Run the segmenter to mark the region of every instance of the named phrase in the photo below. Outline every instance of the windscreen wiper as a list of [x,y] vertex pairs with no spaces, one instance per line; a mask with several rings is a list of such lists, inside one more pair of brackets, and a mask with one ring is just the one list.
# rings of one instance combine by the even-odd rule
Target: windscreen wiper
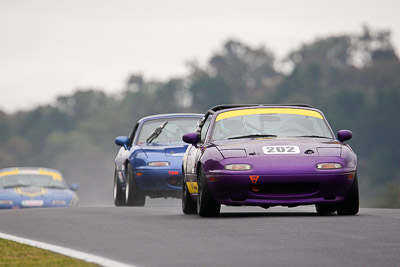
[[60,186],[56,186],[52,185],[54,186],[44,186],[42,187],[53,189],[65,189],[65,187]]
[[146,141],[148,145],[150,143],[160,135],[164,127],[167,125],[168,121],[166,121],[163,123],[153,131],[147,139]]
[[251,135],[236,136],[228,138],[229,139],[236,139],[253,138],[262,138],[273,137],[277,137],[277,135],[267,134],[249,134]]
[[290,137],[300,137],[315,138],[330,138],[330,137],[315,135],[304,135],[300,136],[287,136]]
[[12,188],[17,187],[29,187],[32,185],[22,184],[15,184],[11,185],[3,186],[4,189]]

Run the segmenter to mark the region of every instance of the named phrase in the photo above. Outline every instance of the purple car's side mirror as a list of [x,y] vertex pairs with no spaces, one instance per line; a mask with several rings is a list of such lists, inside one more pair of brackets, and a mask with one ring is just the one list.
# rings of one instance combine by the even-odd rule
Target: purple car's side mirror
[[200,136],[196,133],[188,133],[182,136],[182,140],[186,143],[191,144],[195,146],[198,142],[200,140]]
[[337,137],[340,142],[343,142],[351,139],[353,134],[352,133],[350,130],[340,130],[339,132],[338,130]]

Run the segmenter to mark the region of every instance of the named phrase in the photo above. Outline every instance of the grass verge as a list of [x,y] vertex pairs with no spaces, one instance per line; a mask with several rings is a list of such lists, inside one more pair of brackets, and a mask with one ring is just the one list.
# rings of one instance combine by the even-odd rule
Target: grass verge
[[4,239],[0,239],[0,266],[64,266],[93,267],[98,265],[79,260],[66,256],[20,243]]

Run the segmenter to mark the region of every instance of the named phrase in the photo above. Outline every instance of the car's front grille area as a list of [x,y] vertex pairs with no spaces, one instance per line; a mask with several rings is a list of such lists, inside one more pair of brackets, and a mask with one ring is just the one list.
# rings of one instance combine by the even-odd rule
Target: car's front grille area
[[[316,192],[319,188],[319,187],[317,183],[264,183],[256,184],[251,186],[250,190],[258,193],[265,194],[307,194]],[[253,189],[256,188],[257,192]]]

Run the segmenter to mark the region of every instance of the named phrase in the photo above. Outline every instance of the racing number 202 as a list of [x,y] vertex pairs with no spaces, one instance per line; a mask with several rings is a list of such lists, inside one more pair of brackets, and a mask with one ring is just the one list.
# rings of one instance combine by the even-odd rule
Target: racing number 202
[[292,147],[286,147],[278,146],[276,147],[267,147],[268,153],[276,153],[274,152],[283,153],[292,153],[294,152],[294,148]]
[[264,153],[267,154],[296,154],[300,153],[299,147],[297,146],[266,146],[262,147]]

